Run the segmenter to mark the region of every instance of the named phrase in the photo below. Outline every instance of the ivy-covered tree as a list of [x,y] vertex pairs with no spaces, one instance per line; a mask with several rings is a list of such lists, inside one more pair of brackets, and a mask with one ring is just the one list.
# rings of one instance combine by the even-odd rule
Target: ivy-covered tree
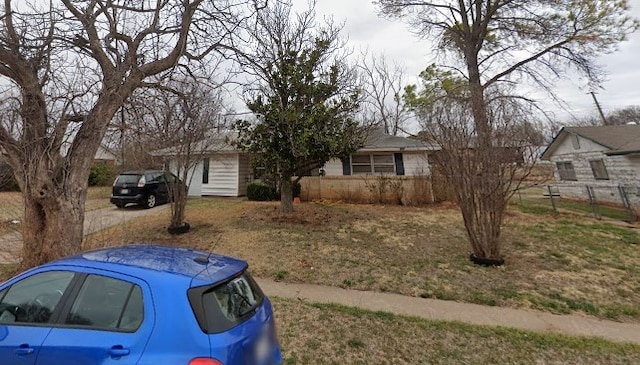
[[[498,129],[493,127],[501,122],[491,118],[500,118],[509,114],[496,114],[490,103],[510,97],[519,101],[527,100],[526,96],[518,94],[509,86],[528,80],[552,94],[552,83],[571,69],[584,74],[594,85],[601,81],[603,73],[596,63],[597,56],[614,51],[618,43],[637,28],[637,22],[627,15],[628,1],[580,0],[455,0],[429,1],[400,0],[375,0],[383,16],[406,19],[418,34],[434,41],[438,46],[448,66],[457,71],[467,84],[468,96],[464,111],[470,114],[475,153],[461,156],[460,164],[471,164],[468,183],[455,185],[456,193],[468,236],[475,256],[481,258],[500,259],[502,255],[500,248],[500,228],[504,215],[503,202],[496,202],[495,190],[506,186],[498,164],[491,157],[495,139],[500,138]],[[484,158],[479,158],[481,153],[488,153]],[[510,112],[499,107],[500,112]]]
[[308,11],[292,16],[290,3],[277,3],[261,12],[252,34],[255,53],[245,56],[246,66],[259,81],[259,87],[249,91],[247,105],[257,118],[257,122],[241,121],[236,124],[239,134],[237,145],[255,156],[255,164],[266,169],[276,180],[280,191],[283,212],[293,212],[292,197],[292,187],[308,172],[323,165],[331,159],[345,156],[359,148],[363,141],[361,128],[353,116],[359,106],[359,93],[351,71],[340,56],[339,28],[330,23],[321,26],[316,23],[314,12],[315,3],[311,3]]

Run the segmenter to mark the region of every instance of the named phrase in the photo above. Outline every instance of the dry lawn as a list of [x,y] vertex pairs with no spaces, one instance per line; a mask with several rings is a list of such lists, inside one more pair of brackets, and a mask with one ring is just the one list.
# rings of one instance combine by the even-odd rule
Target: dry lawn
[[612,343],[598,339],[576,338],[553,334],[540,334],[510,329],[476,326],[458,323],[435,322],[332,305],[309,304],[298,301],[273,298],[278,334],[283,351],[284,364],[533,364],[640,364],[640,346]]
[[[21,224],[12,223],[12,221],[22,222],[23,209],[22,196],[20,192],[0,192],[0,236],[19,229]],[[88,192],[86,206],[87,211],[105,208],[112,206],[109,202],[111,187],[91,187]]]
[[584,218],[556,219],[552,215],[522,213],[515,208],[508,213],[503,234],[506,265],[499,268],[486,268],[473,265],[468,260],[469,247],[458,211],[452,206],[445,205],[416,208],[391,206],[306,203],[296,207],[296,212],[290,215],[281,215],[277,203],[246,202],[241,200],[204,198],[190,201],[187,212],[193,230],[184,236],[172,237],[166,233],[168,212],[150,216],[92,235],[86,242],[86,248],[133,242],[155,242],[200,248],[243,258],[249,262],[254,275],[278,280],[329,285],[361,290],[392,292],[408,295],[520,308],[533,308],[558,313],[580,312],[584,314],[640,323],[640,234],[637,229],[595,222]]

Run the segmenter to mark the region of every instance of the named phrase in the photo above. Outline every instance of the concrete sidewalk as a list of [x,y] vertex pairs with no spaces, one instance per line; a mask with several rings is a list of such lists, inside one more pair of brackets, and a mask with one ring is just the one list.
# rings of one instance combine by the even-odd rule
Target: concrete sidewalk
[[[165,204],[151,209],[145,209],[140,207],[132,206],[123,209],[119,209],[115,207],[100,209],[86,212],[84,226],[84,234],[88,235],[126,222],[139,217],[164,211],[168,209],[169,205]],[[0,236],[0,264],[11,264],[19,262],[22,248],[22,237],[19,230],[2,236]],[[24,222],[21,224],[28,224],[28,222]]]
[[333,287],[303,284],[291,284],[262,279],[256,279],[267,295],[323,303],[332,303],[375,311],[382,311],[402,315],[413,316],[431,320],[456,321],[479,325],[499,326],[541,332],[554,332],[574,336],[591,336],[618,342],[628,342],[640,344],[640,324],[621,323],[576,315],[558,315],[542,312],[487,306],[449,301],[411,297],[395,294],[349,290]]

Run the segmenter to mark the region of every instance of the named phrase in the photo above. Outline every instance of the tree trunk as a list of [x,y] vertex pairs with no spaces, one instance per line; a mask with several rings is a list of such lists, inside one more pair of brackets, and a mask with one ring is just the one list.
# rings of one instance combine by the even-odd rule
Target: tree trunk
[[14,174],[23,196],[25,224],[22,229],[23,243],[21,269],[27,269],[54,260],[78,253],[82,248],[85,207],[90,170],[95,155],[108,124],[118,107],[119,95],[113,94],[97,104],[79,128],[69,149],[64,157],[59,143],[48,143],[56,138],[46,137],[46,123],[39,114],[31,119],[25,118],[25,133],[33,143],[27,148],[7,150],[8,159],[14,170]]
[[62,191],[58,193],[53,191],[41,191],[42,196],[34,196],[28,193],[24,194],[25,211],[24,216],[25,223],[22,229],[23,244],[21,269],[25,269],[80,252],[83,238],[84,208],[87,190],[75,189],[75,195],[70,191]]
[[173,187],[170,188],[170,193],[172,196],[173,201],[171,204],[171,218],[170,227],[175,228],[184,226],[185,222],[185,214],[186,206],[188,195],[188,188],[184,185],[176,183]]
[[487,258],[496,259],[501,258],[500,235],[500,230],[504,214],[504,199],[500,172],[501,168],[498,157],[498,149],[494,148],[492,138],[493,132],[489,117],[477,61],[477,53],[473,50],[469,50],[466,55],[471,106],[475,130],[475,139],[471,139],[473,146],[462,146],[461,157],[465,162],[460,175],[456,174],[461,181],[454,182],[454,186],[458,187],[457,198],[463,218],[467,234],[475,256],[481,258]]
[[290,177],[286,177],[281,179],[280,187],[281,199],[281,208],[284,213],[289,213],[293,212],[293,185]]

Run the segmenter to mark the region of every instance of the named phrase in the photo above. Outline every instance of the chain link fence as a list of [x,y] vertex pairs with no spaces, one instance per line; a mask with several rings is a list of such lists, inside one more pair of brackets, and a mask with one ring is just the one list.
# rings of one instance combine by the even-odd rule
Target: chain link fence
[[588,185],[541,185],[534,188],[519,190],[516,194],[516,200],[524,209],[541,210],[550,210],[554,215],[571,214],[589,215],[598,220],[605,219],[611,219],[634,223],[640,219],[640,187],[631,185],[606,186]]

